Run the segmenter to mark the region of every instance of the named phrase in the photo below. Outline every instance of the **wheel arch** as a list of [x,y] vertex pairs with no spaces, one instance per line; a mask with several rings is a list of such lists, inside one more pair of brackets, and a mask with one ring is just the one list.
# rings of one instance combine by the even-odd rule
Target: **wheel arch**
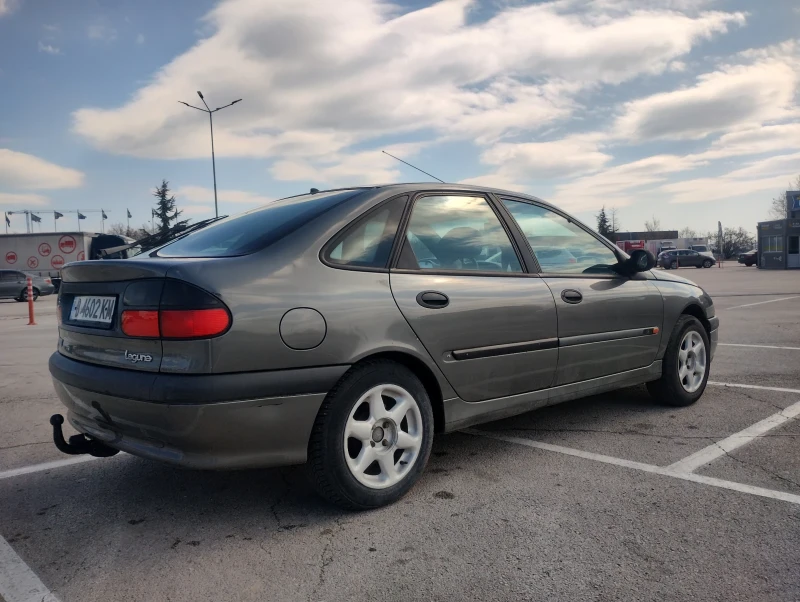
[[393,350],[379,352],[360,358],[351,368],[355,368],[365,362],[384,359],[395,362],[404,366],[413,372],[420,380],[425,388],[430,400],[433,412],[435,433],[443,433],[445,426],[445,417],[442,388],[436,376],[429,366],[422,360],[406,352]]
[[691,303],[682,310],[681,315],[689,315],[695,317],[700,321],[704,328],[709,339],[711,335],[711,325],[702,307],[696,303]]

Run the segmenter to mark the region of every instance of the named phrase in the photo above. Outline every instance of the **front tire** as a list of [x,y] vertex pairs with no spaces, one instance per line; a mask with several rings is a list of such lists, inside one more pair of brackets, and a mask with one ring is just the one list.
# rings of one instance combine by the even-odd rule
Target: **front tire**
[[421,476],[429,457],[432,445],[434,424],[430,401],[422,382],[407,368],[389,360],[373,360],[357,366],[350,370],[326,397],[316,419],[309,442],[309,464],[313,482],[319,494],[335,505],[352,510],[366,510],[394,503],[407,493]]
[[703,263],[703,268],[711,268],[712,266],[712,262],[709,260],[705,260]]
[[677,261],[672,261],[670,265],[670,269],[678,269],[679,265]]
[[710,370],[709,339],[704,327],[694,316],[682,315],[675,325],[662,362],[663,368],[660,380],[647,383],[647,387],[652,397],[663,404],[681,407],[692,405],[701,397],[706,387]]

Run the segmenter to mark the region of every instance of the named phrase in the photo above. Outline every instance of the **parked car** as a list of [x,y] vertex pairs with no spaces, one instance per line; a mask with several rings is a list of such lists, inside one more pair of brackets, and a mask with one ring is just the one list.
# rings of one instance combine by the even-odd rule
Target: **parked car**
[[695,251],[682,249],[680,250],[674,250],[663,252],[658,256],[657,265],[666,269],[676,269],[680,267],[686,267],[709,268],[716,264],[716,260],[711,256],[703,255]]
[[743,253],[738,254],[738,263],[743,264],[748,267],[750,267],[754,265],[758,265],[758,253],[756,249]]
[[27,278],[32,277],[32,284],[33,300],[35,301],[41,296],[49,295],[53,293],[55,289],[50,278],[36,275],[21,271],[4,269],[0,271],[0,298],[5,299],[14,299],[21,302],[28,300]]
[[[56,391],[77,434],[64,441],[61,414],[51,417],[55,445],[65,453],[108,456],[120,451],[189,467],[223,469],[307,463],[319,493],[345,508],[366,509],[394,502],[411,488],[426,467],[434,435],[577,398],[645,382],[656,400],[674,406],[689,406],[702,396],[717,343],[719,325],[712,299],[693,282],[668,273],[651,271],[655,258],[645,249],[626,254],[568,214],[536,198],[511,192],[451,184],[401,184],[326,191],[284,199],[214,223],[136,258],[72,263],[65,267],[59,299],[59,344],[49,363]],[[580,249],[574,262],[547,263],[546,250]]]

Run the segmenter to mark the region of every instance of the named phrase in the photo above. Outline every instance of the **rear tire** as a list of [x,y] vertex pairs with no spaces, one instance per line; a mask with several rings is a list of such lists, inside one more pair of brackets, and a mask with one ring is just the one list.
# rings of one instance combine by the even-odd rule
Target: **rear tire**
[[712,262],[709,260],[705,260],[703,263],[702,267],[705,268],[711,268],[712,266]]
[[[23,302],[28,300],[27,287],[21,292],[17,301]],[[39,290],[35,286],[32,290],[33,294],[33,301],[36,302],[40,294]]]
[[681,407],[692,405],[701,397],[706,387],[710,370],[710,347],[707,332],[697,318],[689,315],[681,315],[672,332],[663,361],[662,375],[660,379],[647,383],[648,391],[654,399],[666,405]]
[[366,510],[394,503],[406,494],[419,479],[427,463],[432,446],[434,423],[432,409],[426,390],[418,378],[406,367],[388,360],[373,360],[352,368],[327,395],[318,413],[309,442],[309,466],[313,483],[319,494],[335,505],[351,510]]
[[670,265],[670,269],[678,269],[679,265],[677,261],[672,261]]

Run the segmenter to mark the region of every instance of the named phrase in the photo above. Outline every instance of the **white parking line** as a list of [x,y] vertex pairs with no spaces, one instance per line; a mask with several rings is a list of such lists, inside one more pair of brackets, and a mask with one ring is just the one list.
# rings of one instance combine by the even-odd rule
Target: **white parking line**
[[782,425],[800,414],[800,401],[745,429],[711,445],[667,467],[678,472],[692,472],[720,457],[764,435],[768,432]]
[[47,588],[30,568],[16,553],[5,539],[0,536],[0,597],[7,602],[60,602],[58,597]]
[[800,505],[800,495],[762,488],[686,472],[678,472],[668,467],[662,467],[630,461],[623,459],[545,443],[512,436],[499,435],[491,432],[471,429],[459,431],[468,434],[562,454],[641,471],[698,483],[757,496],[779,500]]
[[778,346],[767,345],[743,344],[719,343],[718,346],[738,347],[751,348],[775,349],[782,350],[799,350],[800,352],[800,347]]
[[730,383],[714,381],[708,381],[707,384],[710,385],[725,387],[740,388],[762,390],[800,394],[800,389],[796,389],[776,387],[753,385],[734,383]]
[[67,459],[42,463],[4,471],[0,473],[0,480],[14,477],[58,468],[100,459],[95,457],[87,455],[82,455]]
[[783,301],[788,300],[796,299],[800,298],[800,296],[794,296],[792,297],[788,297],[777,299],[759,302],[748,304],[731,307],[725,308],[718,308],[722,310],[727,310],[744,308]]

